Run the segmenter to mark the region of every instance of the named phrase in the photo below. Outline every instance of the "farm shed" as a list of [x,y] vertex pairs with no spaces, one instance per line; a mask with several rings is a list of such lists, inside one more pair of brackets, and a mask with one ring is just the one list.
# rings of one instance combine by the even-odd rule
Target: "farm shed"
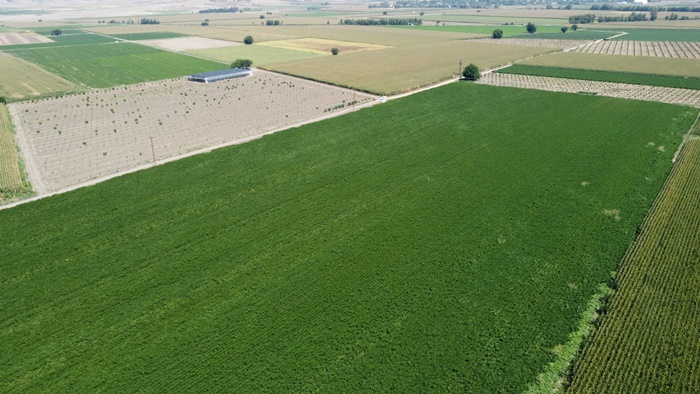
[[229,69],[207,72],[190,75],[188,79],[191,81],[209,83],[228,79],[244,77],[252,75],[252,70],[245,68],[231,68]]

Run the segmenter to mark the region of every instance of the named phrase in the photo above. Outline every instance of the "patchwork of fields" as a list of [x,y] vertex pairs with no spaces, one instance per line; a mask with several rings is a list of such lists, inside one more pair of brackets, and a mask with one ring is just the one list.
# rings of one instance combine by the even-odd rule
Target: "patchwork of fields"
[[700,351],[700,333],[697,324],[700,319],[698,304],[700,297],[700,250],[700,201],[697,196],[700,185],[700,139],[696,136],[687,142],[673,171],[639,233],[639,237],[631,247],[622,261],[616,280],[618,288],[612,299],[599,329],[588,343],[575,370],[570,393],[700,393],[700,367],[697,362]]
[[700,42],[684,42],[662,41],[619,41],[612,40],[595,42],[576,49],[575,52],[598,54],[640,56],[647,56],[671,58],[700,59]]
[[370,96],[316,83],[258,71],[255,76],[209,84],[190,82],[183,78],[88,92],[59,98],[12,104],[17,131],[27,146],[24,154],[39,173],[30,174],[37,193],[54,191],[93,179],[129,170],[153,162],[152,141],[154,145],[156,161],[204,148],[254,137],[274,130],[318,117],[338,107],[351,106],[354,99],[359,104],[370,100]]
[[522,392],[538,375],[575,328],[588,301],[600,283],[607,282],[669,172],[673,153],[698,112],[681,107],[655,103],[456,83],[339,117],[114,179],[98,185],[1,211],[0,288],[0,353],[5,355],[7,368],[0,369],[0,391],[215,391],[313,391],[346,392],[412,391]]
[[478,83],[489,85],[515,87],[519,88],[543,90],[555,92],[582,93],[630,99],[676,104],[688,105],[700,108],[700,90],[685,89],[606,82],[527,75],[496,73],[490,73],[482,76]]

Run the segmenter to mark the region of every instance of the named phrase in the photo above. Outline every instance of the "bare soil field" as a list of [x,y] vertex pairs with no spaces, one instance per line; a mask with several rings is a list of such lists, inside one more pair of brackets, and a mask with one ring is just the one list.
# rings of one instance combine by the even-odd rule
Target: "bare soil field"
[[7,45],[33,44],[38,43],[43,43],[54,42],[47,37],[38,34],[33,32],[12,32],[10,33],[0,33],[0,46]]
[[542,39],[531,39],[509,38],[494,39],[490,38],[482,38],[478,39],[470,40],[471,41],[481,42],[491,44],[501,44],[534,47],[550,48],[557,49],[566,49],[578,47],[583,45],[590,44],[591,40],[564,40]]
[[177,38],[135,41],[137,43],[171,51],[181,51],[203,49],[218,48],[242,45],[239,43],[216,39],[200,37],[181,37]]
[[4,53],[0,53],[0,95],[12,100],[17,100],[71,91],[78,89],[75,85],[68,81],[48,72],[36,65],[10,55]]
[[700,59],[700,42],[682,42],[660,41],[626,41],[610,40],[608,41],[601,41],[589,44],[576,49],[575,52],[594,54],[624,55],[631,56],[643,56],[673,58]]
[[180,79],[160,81],[94,91],[60,98],[18,103],[10,105],[31,181],[37,193],[41,194],[66,188],[80,183],[126,171],[152,162],[164,159],[200,149],[247,139],[315,118],[353,104],[372,100],[372,96],[312,82],[256,70],[253,77],[203,84]]
[[695,90],[648,86],[581,80],[534,76],[493,73],[489,73],[482,76],[478,83],[499,86],[506,86],[560,92],[594,94],[613,97],[678,104],[689,105],[700,108],[700,90]]

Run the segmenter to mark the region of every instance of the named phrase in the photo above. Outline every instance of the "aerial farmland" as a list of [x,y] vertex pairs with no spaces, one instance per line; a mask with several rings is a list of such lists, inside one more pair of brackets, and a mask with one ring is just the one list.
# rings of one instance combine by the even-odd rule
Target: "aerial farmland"
[[[285,2],[120,1],[95,6],[69,0],[38,6],[28,0],[0,3],[0,356],[0,392],[259,392],[700,393],[697,328],[700,264],[697,251],[700,134],[700,3],[673,5],[463,2]],[[224,80],[196,82],[198,75],[212,71]]]

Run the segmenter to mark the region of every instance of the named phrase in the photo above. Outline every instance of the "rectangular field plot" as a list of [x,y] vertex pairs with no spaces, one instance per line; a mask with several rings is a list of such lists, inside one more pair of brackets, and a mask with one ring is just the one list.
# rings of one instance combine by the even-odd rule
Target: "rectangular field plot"
[[102,88],[184,76],[200,72],[216,70],[227,67],[217,62],[161,50],[137,44],[123,43],[47,48],[32,50],[25,49],[8,51],[10,53],[38,65],[51,72],[77,84],[95,88]]
[[461,40],[392,48],[381,50],[352,53],[345,55],[334,56],[273,64],[268,67],[272,70],[372,92],[383,94],[395,94],[428,85],[458,75],[460,59],[464,64],[475,63],[482,69],[496,66],[538,54],[546,53],[552,49],[543,48],[480,43]]
[[[87,392],[115,387],[125,392],[304,392],[345,393],[414,392],[523,393],[578,327],[582,312],[600,283],[607,283],[671,168],[673,154],[697,113],[681,106],[456,83],[342,116],[118,178],[93,186],[0,212],[0,354],[8,355],[8,365],[0,370],[0,392]],[[172,100],[192,99],[172,91]]]
[[646,57],[642,60],[629,56],[620,56],[596,54],[590,54],[567,52],[568,53],[557,52],[524,61],[520,64],[539,66],[597,70],[602,71],[625,72],[641,74],[664,75],[700,78],[700,60],[694,59],[667,58],[655,57]]
[[603,71],[568,68],[561,68],[537,66],[521,64],[515,64],[507,68],[498,70],[499,73],[524,75],[529,75],[550,77],[611,82],[655,86],[670,87],[686,89],[700,89],[700,78],[661,75],[643,74],[625,72]]
[[259,66],[276,63],[327,56],[322,54],[270,47],[262,45],[239,45],[220,48],[215,48],[192,50],[185,51],[188,53],[197,56],[211,59],[229,64],[235,60],[240,58],[253,60],[253,66]]
[[674,88],[609,82],[540,76],[499,73],[490,73],[482,76],[478,83],[499,86],[504,86],[561,92],[591,94],[638,100],[662,102],[666,103],[688,105],[700,108],[700,90]]
[[284,49],[328,55],[331,54],[332,48],[338,48],[340,53],[350,53],[362,51],[377,50],[389,48],[390,47],[379,45],[355,42],[312,38],[297,39],[274,41],[269,41],[259,44],[260,45]]
[[129,41],[150,40],[155,40],[175,38],[187,37],[187,35],[173,32],[161,31],[163,32],[151,32],[137,33],[115,34],[110,34],[111,37],[113,37]]
[[70,82],[46,71],[36,65],[10,55],[4,53],[0,53],[0,96],[6,97],[9,100],[18,100],[55,94],[76,90],[76,86]]
[[62,35],[58,36],[48,36],[47,42],[42,42],[31,44],[26,44],[8,45],[0,46],[0,51],[3,51],[15,49],[32,49],[65,46],[70,46],[96,44],[100,44],[114,42],[114,39],[96,34],[88,33],[76,30],[64,30]]
[[696,42],[651,41],[621,41],[611,40],[609,41],[599,41],[576,49],[575,52],[596,54],[619,55],[653,57],[696,59],[700,59],[700,41]]
[[4,104],[0,104],[0,203],[16,195],[22,191],[23,185],[18,159],[18,153],[16,148],[13,134],[11,121],[8,113],[7,108]]
[[614,39],[615,40],[649,41],[674,41],[678,42],[683,41],[689,41],[700,42],[700,29],[628,29],[623,29],[627,34],[621,36]]
[[618,287],[611,299],[599,329],[588,342],[574,370],[574,379],[567,393],[605,393],[616,394],[631,393],[700,393],[700,366],[697,361],[700,350],[699,309],[700,291],[700,260],[697,254],[700,237],[700,201],[697,197],[700,186],[700,140],[696,135],[686,143],[679,160],[640,231],[639,236],[623,259],[616,281]]
[[286,126],[320,116],[337,106],[351,105],[353,98],[361,103],[368,100],[369,96],[297,79],[261,72],[254,77],[204,84],[179,79],[121,87],[29,103],[14,104],[12,109],[16,115],[17,128],[30,147],[26,153],[40,173],[30,175],[38,193],[53,191],[93,179],[121,172],[152,162],[151,136],[155,145],[156,160],[160,160],[195,150],[252,137]]
[[52,40],[44,36],[35,33],[29,32],[11,33],[13,32],[3,33],[0,30],[0,46],[29,44],[42,43],[53,42]]

